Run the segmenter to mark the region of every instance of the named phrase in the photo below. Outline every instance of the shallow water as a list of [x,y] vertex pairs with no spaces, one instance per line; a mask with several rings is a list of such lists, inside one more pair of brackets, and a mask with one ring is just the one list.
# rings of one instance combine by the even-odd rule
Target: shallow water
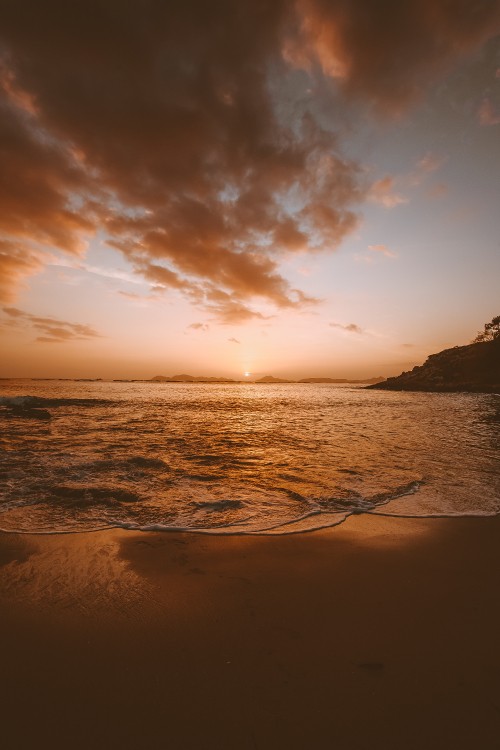
[[[140,529],[181,529],[214,533],[290,533],[338,524],[354,513],[379,513],[402,516],[489,515],[500,513],[500,396],[475,394],[434,394],[388,392],[323,384],[202,384],[29,381],[3,381],[0,387],[0,530],[23,532],[59,533],[117,527]],[[8,406],[23,404],[49,411],[50,421],[25,418],[10,412]]]

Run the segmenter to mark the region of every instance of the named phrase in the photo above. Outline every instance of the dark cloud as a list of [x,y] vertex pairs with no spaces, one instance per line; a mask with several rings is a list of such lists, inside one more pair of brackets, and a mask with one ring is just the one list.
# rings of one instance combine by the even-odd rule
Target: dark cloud
[[342,324],[334,322],[330,322],[328,326],[335,328],[340,329],[349,333],[353,333],[361,335],[365,332],[361,327],[356,324],[352,323],[348,324]]
[[427,86],[480,44],[500,31],[500,5],[497,0],[412,0],[315,0],[298,0],[296,7],[301,26],[300,31],[290,35],[285,50],[291,62],[299,67],[311,68],[315,64],[319,64],[325,74],[337,80],[340,88],[349,95],[359,97],[373,104],[380,112],[399,113],[415,100],[421,97]]
[[10,319],[10,325],[16,327],[27,328],[31,328],[38,334],[35,341],[45,343],[61,343],[73,340],[85,340],[97,338],[101,336],[95,329],[90,326],[83,324],[69,322],[50,317],[39,317],[18,309],[10,307],[4,307],[3,311]]
[[[278,308],[299,308],[314,301],[289,286],[281,270],[281,261],[288,253],[331,251],[357,226],[357,205],[366,195],[357,166],[344,157],[335,134],[315,120],[313,110],[285,102],[279,83],[295,67],[307,68],[312,76],[337,77],[340,90],[375,103],[380,110],[399,110],[418,95],[422,87],[493,32],[498,3],[484,1],[412,0],[404,3],[394,0],[215,0],[145,0],[76,0],[70,4],[57,0],[3,3],[0,41],[0,237],[9,251],[0,256],[6,273],[0,289],[4,300],[11,300],[14,286],[43,266],[42,248],[58,248],[64,253],[82,254],[88,237],[99,230],[156,290],[182,294],[219,320],[234,323],[265,316],[257,309],[261,300]],[[379,199],[386,205],[398,199],[390,184],[379,185]]]
[[[3,15],[4,66],[8,71],[9,91],[16,90],[15,102],[30,100],[30,113],[22,109],[23,120],[34,121],[50,138],[50,145],[39,154],[33,143],[33,129],[26,128],[25,143],[36,155],[35,166],[45,158],[50,168],[35,168],[36,177],[51,173],[50,190],[33,190],[48,194],[51,204],[34,213],[25,229],[44,241],[72,251],[81,231],[91,231],[96,224],[110,236],[111,241],[156,288],[173,289],[204,305],[216,290],[230,295],[229,308],[220,310],[222,318],[249,317],[248,300],[261,297],[280,307],[297,307],[303,303],[280,273],[277,256],[309,243],[318,248],[336,246],[357,222],[350,206],[359,197],[356,169],[340,156],[333,136],[320,128],[310,117],[282,123],[268,85],[271,68],[284,71],[280,40],[290,11],[290,2],[153,2],[144,3],[76,2],[71,6],[50,0],[42,7],[32,2],[20,12],[12,4]],[[102,206],[95,208],[86,195],[97,185]],[[70,210],[77,196],[79,211]],[[291,189],[301,198],[292,201]]]
[[[0,200],[2,207],[0,215],[0,232],[7,236],[23,238],[43,244],[58,247],[72,253],[77,253],[83,249],[80,233],[93,231],[94,225],[89,204],[85,204],[82,191],[86,181],[85,176],[72,160],[71,156],[66,148],[51,141],[46,132],[39,130],[33,117],[28,117],[4,100],[0,105],[0,139],[1,147]],[[80,197],[76,202],[76,195],[80,190]]]

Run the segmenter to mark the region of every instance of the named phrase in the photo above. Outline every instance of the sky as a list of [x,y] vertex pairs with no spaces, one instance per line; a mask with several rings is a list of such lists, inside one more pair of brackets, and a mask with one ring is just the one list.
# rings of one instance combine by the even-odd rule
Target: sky
[[231,377],[365,377],[394,375],[422,363],[430,353],[469,342],[500,309],[500,0],[172,0],[4,1],[0,38],[0,377],[142,378],[182,373]]

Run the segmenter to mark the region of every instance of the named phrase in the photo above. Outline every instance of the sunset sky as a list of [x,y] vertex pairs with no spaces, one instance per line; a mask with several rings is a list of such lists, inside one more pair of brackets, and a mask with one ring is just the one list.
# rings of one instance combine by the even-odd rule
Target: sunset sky
[[0,376],[138,378],[185,373],[240,378],[244,375],[359,377],[398,374],[445,347],[468,343],[500,309],[500,2],[493,0],[186,0],[15,1],[4,0],[0,34]]

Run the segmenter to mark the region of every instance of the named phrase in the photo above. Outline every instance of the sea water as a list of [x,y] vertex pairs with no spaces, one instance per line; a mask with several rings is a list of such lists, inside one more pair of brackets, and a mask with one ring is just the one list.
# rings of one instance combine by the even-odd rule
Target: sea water
[[[282,534],[334,526],[354,514],[364,513],[403,516],[441,516],[494,515],[500,513],[500,395],[440,394],[376,391],[360,387],[319,384],[240,384],[146,383],[4,380],[0,386],[0,529],[11,532],[64,533],[116,527],[147,530],[183,530],[223,534]],[[31,419],[9,408],[16,405],[47,409],[51,420]]]

